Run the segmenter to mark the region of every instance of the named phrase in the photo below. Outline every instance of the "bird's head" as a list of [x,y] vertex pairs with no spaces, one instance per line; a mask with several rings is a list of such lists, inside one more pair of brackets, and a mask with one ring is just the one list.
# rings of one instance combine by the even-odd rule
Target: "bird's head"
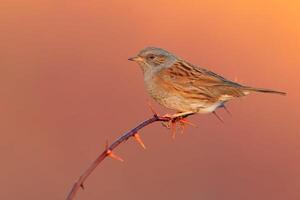
[[139,52],[137,56],[128,59],[131,61],[134,61],[138,63],[141,67],[144,73],[151,72],[156,72],[160,71],[160,70],[168,67],[173,62],[177,59],[176,56],[173,55],[167,51],[163,49],[154,47],[147,47]]

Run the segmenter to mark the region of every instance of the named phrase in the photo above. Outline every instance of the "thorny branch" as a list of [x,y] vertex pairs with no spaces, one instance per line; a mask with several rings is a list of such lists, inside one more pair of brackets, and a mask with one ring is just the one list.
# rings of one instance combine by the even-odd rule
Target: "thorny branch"
[[[143,148],[145,148],[145,146],[141,140],[139,134],[138,136],[138,131],[143,128],[155,122],[170,122],[171,126],[174,127],[174,126],[176,122],[180,122],[183,128],[184,123],[192,125],[185,119],[184,118],[188,116],[186,116],[179,118],[173,118],[169,116],[158,116],[154,111],[153,113],[153,117],[141,123],[137,126],[131,130],[127,132],[121,136],[114,142],[110,145],[106,144],[106,148],[89,167],[79,178],[75,184],[73,186],[66,199],[67,200],[73,200],[75,196],[80,188],[84,189],[84,183],[85,181],[99,164],[107,157],[110,157],[120,161],[123,161],[123,159],[114,154],[113,151],[116,148],[122,143],[126,141],[130,138],[132,137],[136,139]],[[173,133],[173,137],[174,135],[176,133]],[[174,132],[174,128],[171,129],[173,129]]]

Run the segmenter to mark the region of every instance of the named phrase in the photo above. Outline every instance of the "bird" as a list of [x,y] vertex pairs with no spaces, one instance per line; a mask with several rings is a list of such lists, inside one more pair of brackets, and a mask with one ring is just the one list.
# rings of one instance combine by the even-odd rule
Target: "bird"
[[227,79],[220,75],[202,67],[198,67],[161,48],[155,47],[146,47],[140,51],[137,55],[128,59],[129,60],[138,63],[143,73],[146,89],[150,96],[157,102],[165,107],[176,111],[176,114],[172,115],[173,118],[184,117],[198,113],[203,114],[212,113],[216,114],[216,109],[221,108],[226,108],[225,105],[228,101],[245,96],[254,92],[269,93],[283,95],[287,94],[284,92],[268,89],[246,86],[236,82]]

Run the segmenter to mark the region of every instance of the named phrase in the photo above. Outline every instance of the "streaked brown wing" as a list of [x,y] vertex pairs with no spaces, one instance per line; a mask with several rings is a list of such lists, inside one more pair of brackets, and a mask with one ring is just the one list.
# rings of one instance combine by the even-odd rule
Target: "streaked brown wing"
[[184,61],[180,60],[171,67],[164,70],[160,73],[161,78],[162,78],[166,81],[171,82],[171,85],[173,85],[174,89],[180,92],[181,91],[184,96],[191,98],[200,99],[208,101],[228,100],[235,97],[244,96],[243,92],[240,84],[230,81],[208,70],[194,66]]

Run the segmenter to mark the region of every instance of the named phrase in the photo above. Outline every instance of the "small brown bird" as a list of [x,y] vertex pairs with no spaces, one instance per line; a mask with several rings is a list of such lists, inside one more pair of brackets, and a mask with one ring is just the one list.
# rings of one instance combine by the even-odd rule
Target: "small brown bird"
[[211,71],[193,65],[163,49],[154,47],[148,47],[140,51],[138,55],[128,59],[138,63],[143,71],[146,88],[151,97],[160,104],[170,109],[176,110],[178,113],[172,116],[175,117],[183,117],[197,113],[214,113],[217,108],[223,107],[226,102],[233,99],[247,95],[252,92],[274,93],[275,94],[285,95],[287,93],[267,89],[257,88],[242,85],[226,79],[219,75]]

